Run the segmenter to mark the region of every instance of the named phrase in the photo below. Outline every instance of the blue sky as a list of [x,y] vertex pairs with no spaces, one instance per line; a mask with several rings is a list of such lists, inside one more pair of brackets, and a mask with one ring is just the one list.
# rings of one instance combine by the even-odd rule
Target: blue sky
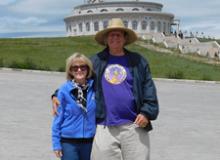
[[[57,36],[65,36],[65,27],[63,19],[66,16],[70,15],[72,10],[74,6],[84,3],[84,0],[18,0],[0,0],[0,37],[35,37],[50,36],[48,37]],[[182,32],[183,31],[191,32],[201,34],[202,32],[207,36],[214,37],[220,39],[220,0],[212,0],[208,1],[202,0],[153,0],[150,2],[156,2],[164,4],[163,10],[164,12],[173,13],[176,19],[180,19],[180,24]],[[138,0],[141,1],[147,1],[145,0]],[[111,0],[116,1],[118,0]]]

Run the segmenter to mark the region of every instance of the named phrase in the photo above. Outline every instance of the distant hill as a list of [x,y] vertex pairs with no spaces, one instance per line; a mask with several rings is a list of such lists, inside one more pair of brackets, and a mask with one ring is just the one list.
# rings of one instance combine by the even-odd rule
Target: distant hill
[[[45,70],[60,71],[64,71],[65,67],[65,61],[68,56],[75,52],[83,53],[90,57],[104,48],[97,44],[94,40],[93,36],[88,37],[70,37],[48,38],[27,38],[5,39],[0,39],[0,67],[19,68],[28,69]],[[142,47],[137,43],[128,46],[127,48],[133,51],[140,53],[149,61],[153,77],[158,78],[165,78],[186,79],[207,80],[211,80],[220,81],[220,67],[219,62],[208,64],[211,62],[203,57],[193,56],[194,55],[184,56],[177,52],[179,51],[172,51],[172,53],[163,52],[163,50],[160,51],[143,47]],[[141,43],[151,43],[147,42],[141,41]]]

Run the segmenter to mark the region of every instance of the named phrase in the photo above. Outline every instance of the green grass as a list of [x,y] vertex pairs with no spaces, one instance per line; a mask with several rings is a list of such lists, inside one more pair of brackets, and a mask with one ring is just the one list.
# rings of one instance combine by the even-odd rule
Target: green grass
[[61,70],[65,65],[65,59],[70,55],[75,52],[79,52],[83,53],[87,55],[91,55],[91,53],[95,53],[98,49],[102,48],[95,43],[92,43],[93,39],[92,37],[79,37],[75,38],[43,38],[21,39],[0,39],[0,65],[2,62],[5,67],[10,67],[27,68],[21,66],[30,66],[25,63],[35,63],[32,65],[36,67],[30,69],[53,70]]
[[220,65],[214,65],[208,64],[193,60],[194,59],[191,60],[188,58],[181,57],[180,54],[173,54],[163,53],[147,50],[147,49],[136,46],[132,46],[131,49],[137,51],[147,58],[149,61],[153,77],[166,78],[182,79],[209,80],[213,80],[220,81]]
[[[65,59],[73,53],[76,52],[84,53],[85,55],[90,56],[98,52],[104,48],[99,45],[94,41],[94,37],[69,37],[67,38],[36,38],[14,39],[0,39],[0,67],[21,68],[28,69],[47,70],[60,71],[64,71],[65,65]],[[133,51],[138,52],[148,59],[153,77],[158,78],[165,78],[186,79],[207,80],[211,80],[220,81],[220,65],[216,65],[208,64],[192,59],[194,58],[182,57],[179,53],[173,54],[163,53],[152,51],[134,44],[130,45],[127,48]]]

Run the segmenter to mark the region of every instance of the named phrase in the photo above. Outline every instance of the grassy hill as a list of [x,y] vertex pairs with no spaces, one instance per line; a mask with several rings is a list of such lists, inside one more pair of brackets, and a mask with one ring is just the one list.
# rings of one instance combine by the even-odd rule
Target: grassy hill
[[[78,52],[86,54],[87,56],[91,56],[99,51],[103,49],[103,47],[99,45],[94,41],[94,37],[66,37],[64,38],[39,38],[5,39],[0,39],[0,67],[20,68],[27,69],[47,70],[60,71],[64,71],[65,65],[65,59],[74,52]],[[133,44],[126,47],[133,51],[141,53],[145,57],[147,58],[150,63],[152,75],[156,78],[165,78],[186,79],[207,80],[211,80],[220,81],[220,65],[216,64],[208,64],[204,62],[189,56],[188,57],[182,56],[178,53],[173,54],[157,52],[146,48],[141,47],[137,44]]]

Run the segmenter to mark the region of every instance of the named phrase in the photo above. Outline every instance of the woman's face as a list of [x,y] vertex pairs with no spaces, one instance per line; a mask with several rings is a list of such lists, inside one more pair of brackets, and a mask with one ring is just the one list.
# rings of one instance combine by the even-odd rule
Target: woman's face
[[126,41],[124,36],[124,32],[119,30],[114,30],[116,31],[112,31],[108,33],[107,40],[108,45],[110,49],[122,49],[124,47],[125,41]]
[[70,66],[70,71],[76,82],[81,84],[85,83],[89,70],[89,68],[87,64],[83,61],[79,59],[80,60],[77,60],[73,61],[71,67]]

